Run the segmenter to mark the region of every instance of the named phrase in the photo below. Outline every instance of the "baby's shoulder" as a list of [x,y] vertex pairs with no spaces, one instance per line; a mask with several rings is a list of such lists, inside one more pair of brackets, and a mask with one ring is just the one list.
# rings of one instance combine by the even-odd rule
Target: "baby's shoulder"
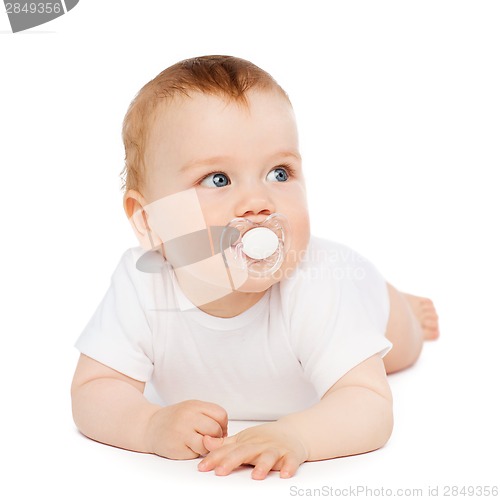
[[327,320],[341,316],[348,322],[357,317],[361,312],[381,316],[377,311],[387,311],[387,288],[383,277],[372,263],[359,253],[346,245],[316,237],[311,237],[308,248],[300,264],[291,278],[280,282],[283,311],[292,318],[297,328],[315,325],[320,330]]
[[131,247],[124,251],[120,258],[112,275],[112,280],[120,280],[126,277],[130,281],[135,282],[139,280],[149,273],[148,264],[150,260],[148,257],[151,254],[138,246],[136,247]]
[[112,285],[124,287],[133,288],[141,295],[146,298],[154,289],[158,289],[158,282],[164,283],[166,278],[168,282],[169,275],[166,262],[160,253],[150,250],[146,250],[138,246],[127,249],[122,255],[116,267],[112,276]]
[[297,300],[315,297],[321,302],[334,300],[342,287],[356,285],[368,275],[372,274],[373,265],[359,253],[348,246],[334,241],[312,236],[306,250],[300,259],[300,263],[293,273],[282,281],[280,285],[283,298]]
[[299,265],[297,269],[297,277],[302,280],[311,281],[346,278],[353,277],[363,267],[370,263],[363,256],[351,248],[343,244],[318,237],[312,236],[307,249],[301,257]]

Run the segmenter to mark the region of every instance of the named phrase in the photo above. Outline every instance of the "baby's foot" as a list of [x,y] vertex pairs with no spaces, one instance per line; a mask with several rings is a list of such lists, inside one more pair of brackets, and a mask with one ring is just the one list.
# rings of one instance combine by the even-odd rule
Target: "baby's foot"
[[430,299],[405,293],[404,295],[417,319],[420,323],[423,333],[424,340],[434,340],[438,338],[439,334],[438,316],[433,303]]

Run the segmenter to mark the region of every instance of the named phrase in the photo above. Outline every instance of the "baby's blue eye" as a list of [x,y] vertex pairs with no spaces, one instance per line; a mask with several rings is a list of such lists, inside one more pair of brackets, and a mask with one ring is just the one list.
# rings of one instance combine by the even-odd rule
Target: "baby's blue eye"
[[283,168],[279,167],[270,171],[268,175],[267,174],[267,179],[268,181],[277,182],[284,182],[288,180],[288,172]]
[[222,187],[226,186],[230,184],[229,178],[225,174],[221,173],[213,173],[206,176],[200,183],[202,186],[211,188],[218,187]]

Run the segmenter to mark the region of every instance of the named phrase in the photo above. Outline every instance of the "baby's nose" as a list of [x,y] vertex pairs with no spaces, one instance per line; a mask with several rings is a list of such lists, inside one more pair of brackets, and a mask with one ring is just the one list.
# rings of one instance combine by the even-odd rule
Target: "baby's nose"
[[265,189],[254,186],[253,188],[246,190],[240,194],[237,204],[236,211],[237,217],[243,217],[253,221],[254,222],[261,222],[267,218],[268,216],[276,211],[273,201]]

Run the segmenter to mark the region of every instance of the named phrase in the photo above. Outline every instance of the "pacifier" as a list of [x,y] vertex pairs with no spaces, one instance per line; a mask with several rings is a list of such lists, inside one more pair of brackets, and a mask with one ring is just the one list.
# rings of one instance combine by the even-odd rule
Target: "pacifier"
[[226,225],[221,234],[220,245],[225,264],[229,268],[235,268],[247,271],[250,276],[264,277],[270,275],[278,269],[282,264],[290,243],[291,234],[288,222],[285,216],[275,212],[259,224],[245,218],[235,218]]

